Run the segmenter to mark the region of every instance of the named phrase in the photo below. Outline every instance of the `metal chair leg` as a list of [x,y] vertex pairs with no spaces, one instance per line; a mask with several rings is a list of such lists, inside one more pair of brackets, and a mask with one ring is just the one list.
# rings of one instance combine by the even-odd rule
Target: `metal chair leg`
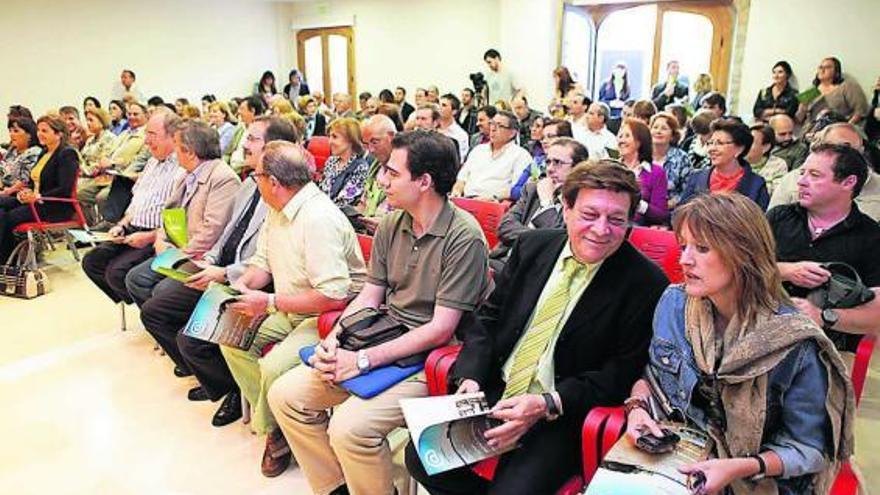
[[76,246],[76,241],[72,235],[69,231],[65,230],[64,235],[68,250],[71,252],[76,262],[81,262],[81,257],[78,252],[78,248]]
[[125,308],[125,303],[120,301],[119,305],[120,309],[121,321],[121,331],[126,331],[127,329],[126,315]]
[[248,401],[244,394],[241,394],[241,399],[242,421],[244,424],[248,424],[251,419],[251,415],[250,406]]

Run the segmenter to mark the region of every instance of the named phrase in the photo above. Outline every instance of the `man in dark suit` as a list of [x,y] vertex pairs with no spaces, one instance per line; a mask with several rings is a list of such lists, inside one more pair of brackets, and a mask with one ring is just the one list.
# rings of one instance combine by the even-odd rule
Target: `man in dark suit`
[[544,162],[546,169],[546,176],[535,182],[530,181],[523,187],[523,191],[518,201],[504,214],[498,228],[499,243],[490,254],[490,266],[496,274],[500,274],[515,242],[522,234],[538,228],[560,228],[564,226],[562,211],[561,192],[565,179],[573,167],[588,158],[588,149],[577,141],[569,137],[561,137],[552,140],[546,151],[547,156]]
[[428,477],[411,445],[407,449],[407,468],[431,494],[522,494],[553,493],[581,467],[580,434],[582,424],[591,407],[620,404],[645,366],[654,308],[668,281],[658,267],[623,241],[640,196],[635,177],[615,161],[604,160],[573,168],[563,187],[565,230],[537,230],[521,235],[493,293],[476,314],[458,327],[465,343],[451,376],[459,393],[483,391],[493,408],[491,416],[503,422],[485,433],[491,447],[520,446],[501,456],[493,481],[487,481],[466,467]]

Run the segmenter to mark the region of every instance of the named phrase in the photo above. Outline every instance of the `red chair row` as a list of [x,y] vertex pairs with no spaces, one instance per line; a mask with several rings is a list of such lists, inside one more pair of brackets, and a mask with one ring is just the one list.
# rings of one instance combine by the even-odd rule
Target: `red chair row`
[[511,202],[498,202],[488,201],[470,198],[452,198],[453,203],[460,208],[472,214],[477,220],[480,225],[485,236],[490,249],[495,247],[499,241],[497,231],[504,213],[511,207]]
[[[24,242],[32,243],[37,242],[33,235],[37,233],[48,236],[50,232],[60,232],[65,235],[68,247],[76,260],[81,261],[73,239],[67,231],[71,229],[85,229],[86,221],[80,204],[77,198],[77,187],[79,176],[79,169],[76,176],[70,197],[41,197],[39,203],[64,203],[71,204],[74,211],[71,219],[54,222],[43,221],[35,204],[31,203],[29,206],[33,215],[34,221],[19,224],[13,230],[13,234],[24,234],[28,237]],[[0,260],[1,264],[7,260]]]
[[326,161],[331,155],[329,143],[329,138],[325,136],[314,136],[308,141],[307,150],[314,156],[317,174],[321,174],[323,170]]

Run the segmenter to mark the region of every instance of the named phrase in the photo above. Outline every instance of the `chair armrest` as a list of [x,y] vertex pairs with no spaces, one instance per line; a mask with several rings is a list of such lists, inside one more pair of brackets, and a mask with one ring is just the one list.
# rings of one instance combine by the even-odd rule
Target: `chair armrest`
[[598,467],[601,460],[623,433],[625,428],[625,417],[623,407],[594,407],[588,414],[584,422],[582,431],[583,475],[584,483],[588,486]]
[[333,310],[321,313],[318,318],[318,334],[321,339],[325,338],[332,330],[336,322],[344,310],[339,310]]
[[852,380],[854,391],[856,404],[858,407],[863,390],[865,380],[870,362],[874,349],[877,337],[865,335],[862,338],[857,348],[853,364],[852,375]]
[[449,393],[448,386],[448,376],[450,370],[461,351],[461,345],[455,345],[438,348],[432,351],[426,359],[425,368],[428,391],[430,396],[445,395]]

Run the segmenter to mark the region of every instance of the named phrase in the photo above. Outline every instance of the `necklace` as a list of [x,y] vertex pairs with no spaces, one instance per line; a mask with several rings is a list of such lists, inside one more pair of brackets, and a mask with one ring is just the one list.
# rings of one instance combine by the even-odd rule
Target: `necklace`
[[808,225],[810,229],[812,236],[814,239],[820,236],[845,219],[849,215],[848,211],[847,214],[839,218],[838,219],[823,226],[817,226],[814,217],[808,213]]

